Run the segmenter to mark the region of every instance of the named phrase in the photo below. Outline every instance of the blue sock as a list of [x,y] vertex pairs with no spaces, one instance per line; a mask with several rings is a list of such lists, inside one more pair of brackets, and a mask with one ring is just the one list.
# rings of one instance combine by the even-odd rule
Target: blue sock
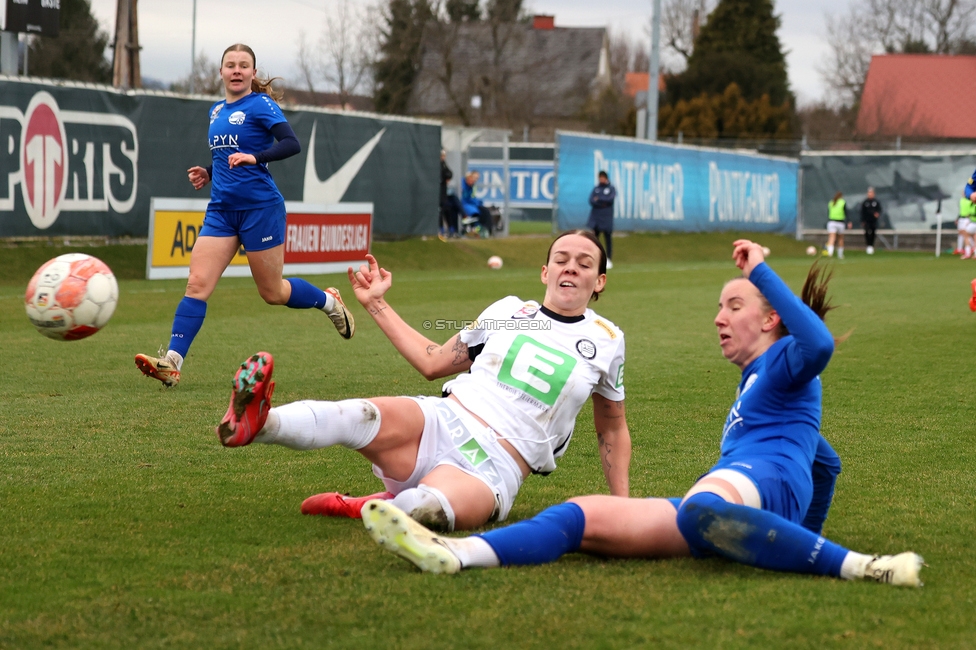
[[555,561],[564,554],[574,552],[579,549],[582,540],[585,523],[585,517],[581,507],[572,503],[564,503],[547,509],[530,519],[478,535],[490,545],[498,557],[501,565],[526,565],[543,564]]
[[700,493],[690,497],[678,511],[677,522],[680,532],[693,550],[710,552],[748,565],[770,570],[833,576],[839,576],[842,563],[849,551],[773,513],[727,502],[710,493]]
[[174,350],[185,358],[194,339],[202,326],[207,310],[207,302],[184,295],[175,312],[169,349]]
[[326,296],[325,292],[306,281],[299,278],[288,278],[287,281],[291,286],[291,294],[286,304],[287,307],[295,309],[307,309],[314,308],[321,309],[326,304]]

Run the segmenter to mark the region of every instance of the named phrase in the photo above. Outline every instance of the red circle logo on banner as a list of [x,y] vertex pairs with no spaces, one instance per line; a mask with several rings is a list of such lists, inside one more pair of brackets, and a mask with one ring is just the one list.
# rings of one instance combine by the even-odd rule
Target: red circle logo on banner
[[22,193],[28,215],[35,226],[41,230],[51,226],[58,217],[66,189],[67,159],[66,135],[57,104],[52,96],[45,92],[38,92],[32,99],[27,109],[21,137],[21,147]]

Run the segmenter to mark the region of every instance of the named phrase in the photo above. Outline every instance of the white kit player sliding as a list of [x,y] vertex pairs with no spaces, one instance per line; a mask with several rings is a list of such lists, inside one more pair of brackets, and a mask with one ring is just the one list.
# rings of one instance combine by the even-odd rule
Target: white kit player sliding
[[558,236],[551,245],[540,277],[547,290],[542,304],[509,296],[490,305],[473,324],[441,345],[430,340],[402,320],[385,300],[393,276],[368,255],[369,266],[348,274],[356,297],[404,358],[430,381],[465,372],[444,385],[444,397],[381,397],[333,402],[304,400],[271,409],[273,359],[266,351],[253,355],[236,373],[230,407],[216,432],[225,446],[242,446],[254,441],[305,450],[341,445],[362,453],[389,492],[354,499],[332,492],[313,496],[302,504],[303,513],[360,518],[362,507],[370,498],[387,498],[415,519],[439,530],[469,529],[506,518],[521,485],[530,473],[551,473],[572,438],[576,417],[585,402],[592,397],[595,429],[604,473],[612,495],[628,496],[631,441],[625,415],[623,379],[624,337],[620,329],[587,307],[605,288],[607,255],[592,232],[577,230]]

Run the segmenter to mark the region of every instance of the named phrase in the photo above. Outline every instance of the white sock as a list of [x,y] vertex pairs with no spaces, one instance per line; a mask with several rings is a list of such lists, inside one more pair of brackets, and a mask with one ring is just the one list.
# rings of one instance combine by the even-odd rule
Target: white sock
[[411,488],[397,494],[391,502],[420,524],[437,531],[450,532],[454,530],[455,524],[455,514],[451,505],[446,496],[438,489],[421,483],[415,488]]
[[321,310],[327,312],[331,312],[335,308],[336,302],[335,298],[328,292],[324,292],[326,297],[325,302]]
[[844,253],[844,249],[843,247],[839,247],[837,250],[838,255],[841,259],[842,258]]
[[963,249],[964,243],[964,238],[961,234],[957,236],[957,241],[956,250],[959,250]]
[[456,555],[460,561],[462,568],[494,568],[500,566],[500,560],[492,548],[483,538],[476,536],[458,538],[441,538],[444,545]]
[[168,350],[164,358],[171,362],[175,366],[178,371],[181,370],[182,364],[184,361],[184,357],[178,353],[173,350]]
[[834,246],[830,245],[829,245],[825,248],[827,248],[828,256],[832,256],[834,252]]
[[872,556],[849,551],[843,560],[840,572],[840,577],[847,580],[855,580],[864,578],[867,565],[874,558]]
[[291,403],[271,409],[267,422],[255,441],[267,444],[276,444],[299,450],[309,450],[339,445],[355,450],[361,449],[374,440],[382,424],[379,409],[366,399],[351,399],[338,402],[315,401],[309,400]]

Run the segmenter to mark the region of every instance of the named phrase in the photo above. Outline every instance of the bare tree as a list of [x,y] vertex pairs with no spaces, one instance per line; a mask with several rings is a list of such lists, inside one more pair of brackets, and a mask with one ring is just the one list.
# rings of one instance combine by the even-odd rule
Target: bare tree
[[368,82],[375,52],[375,38],[372,20],[376,18],[376,8],[371,5],[354,4],[347,0],[340,0],[326,16],[323,29],[314,48],[302,30],[297,46],[296,61],[302,86],[313,92],[317,81],[322,81],[339,95],[341,103],[345,106],[350,95],[354,94]]
[[976,2],[960,0],[927,0],[924,4],[924,10],[929,19],[932,36],[934,43],[934,51],[938,53],[951,53],[958,43],[970,40],[971,33],[969,29],[976,10]]
[[661,25],[663,41],[668,49],[680,56],[686,64],[694,49],[694,43],[702,26],[715,6],[714,0],[666,0],[662,8]]
[[851,106],[859,101],[863,88],[872,55],[883,50],[879,38],[872,38],[867,35],[865,25],[861,21],[857,7],[849,7],[848,15],[835,18],[829,15],[825,15],[830,53],[825,61],[817,69],[827,85],[834,93],[826,99],[827,104],[837,106]]
[[[662,60],[664,67],[676,72],[684,69],[694,50],[694,44],[702,27],[713,10],[718,0],[664,0],[662,4],[661,33],[663,45]],[[650,24],[644,27],[645,38],[650,42]],[[646,65],[642,68],[635,66],[635,70],[645,71],[650,66]],[[646,51],[644,57],[645,61],[647,57]]]
[[947,54],[969,49],[973,40],[971,24],[976,14],[976,0],[852,0],[846,15],[840,17],[826,16],[827,35],[831,53],[819,70],[826,83],[834,92],[834,103],[851,105],[859,100],[872,54],[907,52],[928,52]]
[[426,61],[424,66],[430,75],[426,80],[422,79],[418,81],[417,92],[422,95],[432,92],[443,92],[451,106],[465,126],[471,125],[473,120],[471,98],[478,93],[474,84],[474,75],[464,75],[466,83],[460,84],[457,78],[455,65],[459,60],[455,50],[463,44],[460,35],[462,23],[459,19],[448,22],[437,21],[427,23],[423,41],[429,50],[421,54]]
[[176,92],[188,93],[192,87],[194,94],[211,95],[223,95],[223,83],[220,77],[220,64],[209,59],[205,53],[201,52],[194,61],[192,70],[188,75],[172,84],[171,89]]
[[465,126],[477,124],[535,128],[568,103],[577,104],[593,91],[587,79],[557,79],[551,72],[560,67],[559,56],[565,56],[565,51],[550,51],[543,45],[550,32],[537,32],[524,24],[502,20],[505,15],[478,21],[429,21],[425,30],[421,69],[413,95],[414,112],[423,113],[425,107],[438,113],[455,114]]
[[361,21],[351,8],[349,0],[340,0],[336,8],[336,12],[327,14],[325,30],[319,40],[319,48],[325,55],[325,64],[322,68],[323,77],[339,94],[344,105],[348,97],[358,89],[368,71],[369,57],[364,49],[365,39],[362,34]]
[[303,87],[310,92],[315,92],[315,81],[319,77],[318,64],[318,58],[314,47],[309,42],[305,31],[300,29],[299,34],[298,48],[296,58],[296,62]]

